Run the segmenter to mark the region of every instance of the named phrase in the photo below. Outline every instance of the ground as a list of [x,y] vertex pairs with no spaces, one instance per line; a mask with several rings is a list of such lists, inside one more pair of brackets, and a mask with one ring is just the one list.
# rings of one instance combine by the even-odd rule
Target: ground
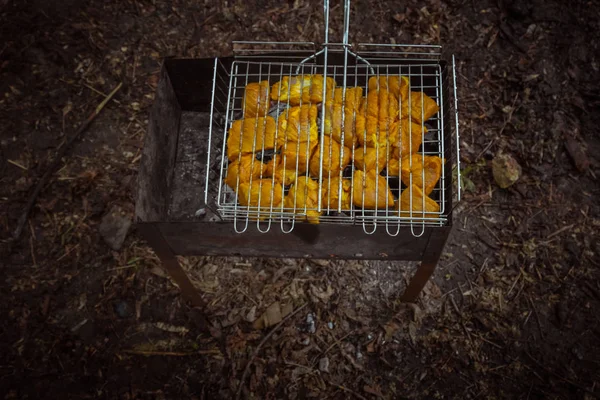
[[[413,266],[407,263],[213,258],[183,258],[208,305],[203,311],[188,306],[160,267],[157,259],[132,228],[120,250],[112,250],[99,235],[101,219],[111,210],[132,219],[137,167],[162,58],[175,56],[208,57],[230,54],[232,39],[322,40],[322,6],[301,0],[219,2],[180,0],[66,1],[0,0],[0,180],[1,280],[0,391],[4,399],[72,398],[141,399],[184,398],[207,399],[240,397],[253,398],[600,398],[600,291],[599,198],[600,54],[596,35],[600,28],[600,4],[595,1],[449,1],[429,0],[352,2],[352,42],[443,43],[445,55],[455,54],[458,64],[462,164],[465,188],[462,203],[455,209],[455,226],[435,276],[415,304],[402,304],[398,299]],[[58,149],[106,95],[121,82],[123,87],[69,152],[41,194],[18,242],[10,239],[32,187],[53,160]],[[491,173],[491,160],[500,153],[512,155],[524,171],[516,185],[499,189]],[[258,329],[251,323],[273,304],[302,309],[271,335],[251,358],[270,328]],[[336,4],[332,9],[331,36],[339,40],[342,9]],[[253,362],[243,382],[242,376],[249,359]]]

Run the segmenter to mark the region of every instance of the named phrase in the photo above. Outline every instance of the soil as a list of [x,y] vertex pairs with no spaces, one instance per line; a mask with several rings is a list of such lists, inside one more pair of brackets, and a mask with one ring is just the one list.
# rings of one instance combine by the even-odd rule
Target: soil
[[[400,303],[399,296],[414,266],[409,263],[217,258],[182,258],[208,305],[202,310],[189,307],[161,268],[157,258],[132,228],[120,250],[112,250],[98,232],[103,216],[114,208],[132,219],[137,168],[161,62],[166,57],[211,57],[231,54],[231,40],[322,41],[322,5],[300,0],[284,2],[260,0],[216,3],[185,0],[66,1],[0,0],[0,263],[2,270],[0,316],[0,393],[4,399],[76,398],[137,399],[189,398],[200,399],[233,398],[242,384],[242,397],[251,398],[579,398],[600,398],[600,247],[597,232],[600,228],[598,175],[600,171],[600,51],[596,35],[600,28],[600,3],[593,1],[449,1],[429,0],[352,2],[352,42],[443,43],[445,56],[456,55],[460,106],[461,153],[464,181],[463,200],[455,210],[454,229],[435,274],[415,305]],[[125,85],[72,149],[41,194],[19,241],[10,240],[32,187],[52,161],[57,150],[118,83]],[[270,329],[257,329],[252,323],[273,304],[295,308],[308,305],[275,331],[253,359],[254,351]],[[507,189],[498,188],[491,173],[491,160],[500,153],[510,154],[522,167],[522,177]],[[332,6],[331,36],[339,39],[342,7]],[[245,381],[240,380],[249,360],[253,362]]]

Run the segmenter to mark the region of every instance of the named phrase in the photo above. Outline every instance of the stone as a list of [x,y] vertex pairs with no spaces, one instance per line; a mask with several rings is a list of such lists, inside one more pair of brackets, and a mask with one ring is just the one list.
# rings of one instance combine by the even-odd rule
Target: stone
[[522,168],[514,158],[508,154],[498,154],[492,162],[492,170],[494,178],[499,187],[504,189],[507,188],[516,182],[520,177],[522,173]]
[[99,231],[103,239],[110,248],[116,251],[120,250],[126,238],[132,223],[129,217],[125,216],[121,208],[117,206],[113,206],[108,213],[104,215],[100,224]]
[[319,360],[319,369],[322,373],[323,372],[329,373],[329,361],[328,357],[324,357]]
[[123,318],[128,318],[132,316],[133,316],[133,310],[132,308],[127,302],[123,301],[119,301],[115,303],[114,304],[114,310],[118,317]]

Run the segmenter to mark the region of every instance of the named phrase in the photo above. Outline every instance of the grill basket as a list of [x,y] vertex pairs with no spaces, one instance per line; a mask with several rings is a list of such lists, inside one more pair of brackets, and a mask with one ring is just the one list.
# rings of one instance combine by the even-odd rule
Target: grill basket
[[[245,232],[252,223],[261,232],[267,232],[276,224],[284,232],[292,231],[297,221],[305,221],[309,215],[318,215],[318,223],[362,225],[365,233],[370,234],[382,226],[390,236],[397,236],[401,226],[409,226],[414,237],[422,235],[425,227],[447,226],[451,208],[453,169],[458,187],[456,198],[460,201],[459,133],[454,56],[450,65],[441,59],[441,45],[399,45],[358,44],[355,51],[348,41],[348,33],[350,6],[346,0],[344,10],[344,31],[342,43],[328,43],[329,3],[325,1],[325,41],[319,51],[311,42],[234,42],[235,61],[228,67],[215,58],[214,68],[210,131],[206,172],[218,170],[219,177],[216,189],[209,187],[210,178],[206,177],[205,202],[214,207],[222,220],[233,222],[236,233]],[[302,201],[309,194],[286,185],[283,194],[289,201],[274,205],[275,177],[251,176],[249,185],[258,191],[258,205],[240,205],[239,178],[233,186],[224,184],[231,161],[226,156],[227,136],[235,120],[244,120],[245,89],[248,84],[268,81],[269,87],[285,79],[310,76],[322,75],[324,83],[331,77],[343,94],[343,107],[347,104],[347,88],[361,87],[365,99],[369,99],[370,79],[376,78],[376,82],[387,82],[394,77],[407,77],[411,85],[407,99],[398,98],[398,109],[407,108],[410,116],[414,93],[423,92],[438,104],[440,111],[427,121],[418,123],[421,134],[413,135],[414,124],[400,125],[400,138],[407,128],[409,141],[415,139],[422,142],[416,156],[436,156],[444,160],[439,180],[429,195],[440,207],[437,211],[425,212],[426,196],[416,196],[414,190],[407,190],[409,207],[403,208],[398,199],[403,191],[415,180],[425,181],[425,169],[415,173],[412,168],[414,157],[402,154],[396,159],[400,165],[405,161],[409,166],[408,176],[401,180],[400,171],[392,175],[387,167],[394,155],[377,145],[377,159],[384,159],[386,165],[381,174],[385,179],[394,197],[394,203],[386,196],[384,205],[377,201],[373,210],[354,205],[365,201],[353,198],[365,195],[366,190],[350,190],[351,202],[342,206],[343,179],[349,179],[351,189],[366,182],[358,182],[353,172],[359,168],[352,165],[340,170],[332,170],[326,164],[333,159],[344,159],[344,152],[349,152],[353,161],[358,152],[366,153],[366,147],[340,147],[339,154],[332,154],[334,146],[325,145],[325,100],[317,104],[319,134],[313,148],[310,136],[303,151],[298,135],[296,148],[306,153],[297,156],[295,165],[283,162],[283,168],[297,176],[306,175],[312,155],[319,160],[318,172],[311,177],[319,184],[317,202]],[[285,147],[276,152],[264,148],[264,142],[253,137],[252,153],[260,155],[252,159],[251,171],[268,158],[276,165],[279,158],[285,157]],[[269,114],[276,121],[275,140],[284,136],[278,120],[291,107],[289,95],[286,101],[273,102]],[[332,89],[323,83],[322,99],[333,98]],[[389,135],[390,130],[377,127],[377,138]],[[335,187],[328,184],[326,194],[323,183],[338,177]],[[343,111],[341,129],[342,138],[347,134]],[[384,188],[378,184],[375,188],[375,199]],[[354,133],[364,135],[363,142],[367,140],[367,130]],[[256,126],[254,131],[261,132],[266,128]],[[253,119],[257,125],[267,119]],[[363,173],[369,172],[364,162]],[[339,201],[331,201],[332,193]]]

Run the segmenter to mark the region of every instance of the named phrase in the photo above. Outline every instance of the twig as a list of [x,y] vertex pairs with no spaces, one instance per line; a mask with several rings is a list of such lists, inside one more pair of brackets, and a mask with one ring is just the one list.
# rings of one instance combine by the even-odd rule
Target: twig
[[36,261],[34,248],[33,241],[34,240],[33,237],[30,237],[29,241],[30,243],[30,249],[33,265],[33,266],[37,266],[37,262]]
[[493,138],[483,150],[479,153],[475,159],[476,161],[479,160],[480,157],[487,152],[496,141],[498,137],[498,136],[494,138]]
[[556,236],[561,233],[572,228],[575,224],[570,224],[559,229],[551,234],[547,236],[547,239],[551,239],[552,237]]
[[459,309],[455,301],[453,296],[452,295],[448,297],[450,297],[451,303],[453,307],[456,312],[461,318],[462,321],[463,316],[462,312]]
[[528,54],[527,49],[520,44],[513,36],[513,35],[509,33],[505,26],[503,22],[500,22],[499,27],[500,32],[502,33],[507,41],[514,46],[519,50],[525,55],[528,56]]
[[94,92],[105,97],[107,97],[108,96],[104,93],[98,90],[91,86],[84,83],[83,82],[83,86],[84,86]]
[[221,354],[220,350],[204,350],[188,352],[180,352],[158,351],[154,351],[132,350],[123,350],[122,353],[135,355],[154,356],[182,356],[180,357],[187,356],[198,355],[207,354],[205,355],[212,354]]
[[326,382],[335,387],[342,390],[352,394],[358,398],[359,399],[363,400],[367,400],[365,397],[354,391],[344,386],[336,384],[328,380],[325,380]]
[[18,167],[26,171],[28,171],[28,168],[16,161],[10,159],[6,159],[8,160],[6,161],[13,165]]
[[324,351],[321,355],[321,356],[326,354],[337,345],[341,343],[342,341],[355,332],[355,330],[353,330],[351,331],[339,339],[337,340]]
[[262,347],[279,328],[290,319],[308,305],[308,303],[305,303],[287,316],[278,323],[262,340],[258,345],[247,364],[242,375],[237,391],[236,395],[236,399],[240,398],[243,386],[246,378],[249,373],[251,365],[252,365],[255,358],[256,358]]
[[481,223],[484,225],[484,226],[490,233],[496,241],[498,245],[502,245],[503,242],[500,239],[494,231],[484,222]]
[[536,359],[527,351],[525,353],[537,366],[541,368],[546,372],[552,375],[560,380],[573,386],[595,397],[600,397],[600,393],[597,393],[590,390],[581,385],[563,377],[555,372],[547,368],[540,362]]
[[510,294],[521,277],[523,273],[523,271],[521,268],[519,274],[517,277],[510,288],[506,296],[507,298],[511,295]]
[[[338,345],[349,336],[355,332],[357,330],[353,330],[343,336],[339,339],[335,340],[335,342],[328,347],[323,351],[316,357],[314,358],[312,363],[313,367],[318,363],[318,360],[324,356],[331,350]],[[317,337],[319,336],[314,336]]]
[[107,272],[110,271],[122,270],[126,269],[135,268],[138,266],[134,263],[133,265],[122,266],[118,267],[110,268],[106,270]]
[[514,97],[511,108],[506,119],[505,119],[504,123],[499,132],[490,142],[477,156],[474,160],[479,160],[479,158],[489,150],[496,141],[497,139],[501,137],[509,122],[510,123],[511,122],[513,114],[515,110],[515,105],[518,98],[518,93]]
[[542,327],[538,312],[531,298],[531,296],[527,296],[530,304],[533,310],[536,320],[540,334],[541,339],[544,340],[544,336]]
[[68,150],[78,137],[88,128],[91,123],[100,113],[106,105],[120,89],[122,87],[122,83],[118,83],[120,84],[98,105],[94,111],[81,125],[72,137],[68,140],[66,144],[60,148],[54,160],[46,170],[46,171],[36,185],[19,220],[13,236],[13,240],[18,240],[28,219],[30,213],[41,191],[48,182],[54,171],[58,167]]
[[501,349],[504,348],[504,347],[485,338],[481,335],[476,335],[477,337],[483,341],[496,347]]
[[57,259],[57,262],[61,260],[70,254],[71,252],[79,247],[79,244],[78,244],[73,247],[67,250],[62,256]]

